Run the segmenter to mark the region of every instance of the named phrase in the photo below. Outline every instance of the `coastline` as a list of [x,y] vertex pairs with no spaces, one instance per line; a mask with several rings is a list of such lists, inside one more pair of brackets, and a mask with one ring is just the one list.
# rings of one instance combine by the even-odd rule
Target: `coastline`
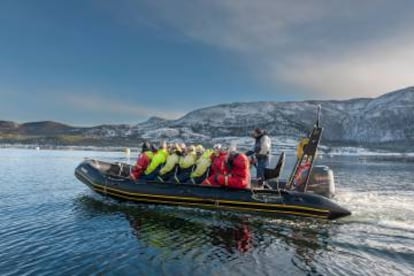
[[[356,157],[360,160],[379,161],[395,161],[414,162],[414,152],[399,152],[385,151],[381,149],[377,149],[375,150],[362,147],[353,147],[349,146],[343,147],[329,147],[322,144],[319,149],[318,159],[333,158],[337,156],[341,156]],[[72,151],[86,151],[109,152],[124,152],[128,151],[132,154],[139,151],[139,146],[134,147],[120,146],[98,146],[90,145],[86,146],[82,145],[55,145],[23,144],[0,144],[0,149],[17,149],[32,150],[36,151],[45,150]],[[293,140],[278,140],[282,142],[273,146],[272,155],[279,155],[282,151],[288,154],[296,154],[296,144],[292,143]],[[221,139],[215,139],[215,142],[221,142],[236,141],[238,150],[243,151],[248,150],[250,145],[243,139],[235,140],[230,138],[237,138],[235,137],[228,137]]]

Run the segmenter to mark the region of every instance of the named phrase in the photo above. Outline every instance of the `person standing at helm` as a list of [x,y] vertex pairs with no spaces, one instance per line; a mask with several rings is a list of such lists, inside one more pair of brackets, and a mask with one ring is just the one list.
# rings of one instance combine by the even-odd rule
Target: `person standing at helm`
[[251,136],[255,139],[254,152],[257,161],[257,165],[256,170],[257,170],[256,177],[259,182],[262,182],[264,179],[264,174],[265,168],[269,166],[270,157],[271,149],[271,140],[267,133],[264,129],[259,128],[255,128]]

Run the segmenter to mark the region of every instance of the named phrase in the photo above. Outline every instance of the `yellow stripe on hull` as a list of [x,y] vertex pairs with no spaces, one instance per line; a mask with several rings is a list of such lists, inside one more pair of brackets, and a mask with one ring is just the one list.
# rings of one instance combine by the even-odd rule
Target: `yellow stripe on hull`
[[255,212],[270,213],[277,213],[281,214],[290,215],[306,216],[320,218],[327,218],[327,215],[319,215],[290,211],[281,210],[259,209],[244,207],[235,207],[224,205],[217,204],[213,204],[209,205],[210,204],[196,203],[182,202],[163,200],[149,199],[132,197],[118,194],[106,191],[101,190],[98,188],[95,189],[95,191],[102,194],[109,195],[120,198],[133,201],[140,202],[154,203],[165,204],[169,204],[185,206],[193,206],[198,207],[211,208],[222,209],[222,208],[234,210],[245,211]]
[[[83,177],[93,186],[92,189],[101,194],[106,194],[123,199],[141,202],[156,203],[199,207],[210,208],[222,208],[234,210],[267,213],[276,213],[288,215],[293,215],[306,216],[320,218],[327,218],[329,214],[329,210],[312,208],[303,206],[278,204],[270,203],[264,204],[256,202],[246,202],[226,200],[221,200],[208,198],[186,197],[163,195],[146,194],[133,192],[129,192],[113,188],[98,184],[93,181],[86,175],[82,174]],[[249,207],[252,205],[259,207],[275,207],[276,209],[261,209]],[[297,211],[287,210],[278,210],[278,208],[293,209],[298,209]],[[204,201],[211,201],[213,204],[205,204]],[[313,214],[308,212],[315,212],[321,214]],[[238,205],[236,206],[229,206],[228,204]],[[187,202],[192,201],[194,202]]]

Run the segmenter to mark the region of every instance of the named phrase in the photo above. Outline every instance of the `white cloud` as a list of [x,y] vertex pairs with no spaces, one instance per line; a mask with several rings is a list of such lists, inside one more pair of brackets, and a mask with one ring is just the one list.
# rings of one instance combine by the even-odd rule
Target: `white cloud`
[[209,1],[152,1],[149,5],[156,10],[156,17],[162,22],[191,38],[211,45],[248,52],[266,49],[288,44],[293,36],[289,32],[289,28],[296,25],[306,24],[323,16],[326,10],[313,2],[304,0],[300,1],[281,1],[267,0],[261,1],[239,0],[211,0]]
[[98,114],[107,115],[115,115],[119,117],[126,117],[128,116],[140,118],[144,118],[152,116],[158,116],[167,119],[175,119],[185,114],[181,112],[176,112],[169,110],[165,110],[158,108],[154,108],[146,107],[132,103],[125,102],[118,99],[113,99],[106,97],[103,95],[90,94],[86,95],[82,94],[66,93],[62,97],[65,103],[71,106],[75,109],[79,111],[93,112]]
[[320,96],[328,96],[335,99],[357,97],[370,97],[395,90],[399,88],[403,88],[414,84],[414,37],[405,37],[405,34],[392,39],[387,38],[382,41],[376,42],[371,42],[366,45],[356,48],[350,49],[342,55],[338,56],[326,55],[319,53],[313,55],[309,53],[301,58],[291,58],[289,62],[282,67],[277,65],[274,72],[275,76],[278,81],[284,81],[312,91]]
[[261,78],[273,83],[277,87],[281,84],[286,84],[322,98],[347,98],[357,96],[373,96],[414,84],[413,71],[414,43],[406,38],[412,36],[413,15],[408,3],[404,1],[389,1],[385,0],[367,1],[354,0],[348,1],[300,0],[296,1],[272,0],[253,1],[249,0],[171,1],[160,1],[147,2],[146,7],[153,11],[150,16],[157,25],[173,29],[194,40],[218,47],[232,50],[252,66],[251,70]]

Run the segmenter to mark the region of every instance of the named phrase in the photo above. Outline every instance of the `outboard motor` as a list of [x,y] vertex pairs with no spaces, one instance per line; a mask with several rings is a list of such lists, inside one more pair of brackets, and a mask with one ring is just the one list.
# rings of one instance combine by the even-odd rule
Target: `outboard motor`
[[312,192],[330,198],[334,196],[335,192],[335,188],[334,175],[332,170],[328,166],[322,165],[315,165],[312,169],[312,171],[310,175],[309,182],[307,187],[307,191]]

